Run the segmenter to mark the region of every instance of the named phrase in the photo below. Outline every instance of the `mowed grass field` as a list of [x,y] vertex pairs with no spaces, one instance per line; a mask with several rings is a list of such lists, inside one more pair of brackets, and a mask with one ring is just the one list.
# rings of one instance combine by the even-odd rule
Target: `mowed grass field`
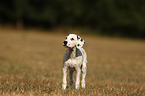
[[[93,36],[81,35],[81,36],[85,41],[84,49],[86,50],[88,57],[87,71],[86,82],[86,89],[82,89],[76,90],[68,87],[65,91],[61,89],[62,79],[62,61],[64,53],[66,49],[62,45],[62,43],[65,38],[67,34],[56,33],[52,33],[48,32],[49,33],[28,30],[26,31],[21,31],[1,29],[0,32],[0,96],[145,96],[145,41],[141,40],[120,39],[114,38],[97,37]],[[74,82],[75,80],[75,73],[74,75]]]

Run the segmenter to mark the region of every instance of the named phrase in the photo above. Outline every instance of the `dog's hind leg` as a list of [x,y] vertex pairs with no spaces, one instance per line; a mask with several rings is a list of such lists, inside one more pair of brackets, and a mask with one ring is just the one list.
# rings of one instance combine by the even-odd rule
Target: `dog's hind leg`
[[85,88],[85,79],[87,71],[86,63],[84,63],[82,67],[82,76],[81,87],[84,88]]
[[70,87],[73,87],[73,76],[74,68],[70,68],[69,71],[69,75],[70,79],[69,83]]

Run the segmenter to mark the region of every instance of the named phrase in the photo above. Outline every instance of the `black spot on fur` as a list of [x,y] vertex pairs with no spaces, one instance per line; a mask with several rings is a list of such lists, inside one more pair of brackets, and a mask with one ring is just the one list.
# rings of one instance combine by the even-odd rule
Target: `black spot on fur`
[[69,39],[72,41],[75,39],[73,38]]
[[77,44],[78,47],[82,45],[78,44]]
[[83,42],[83,39],[81,39],[81,42]]
[[83,65],[81,65],[80,69],[82,69]]
[[80,39],[78,35],[77,38],[78,41]]

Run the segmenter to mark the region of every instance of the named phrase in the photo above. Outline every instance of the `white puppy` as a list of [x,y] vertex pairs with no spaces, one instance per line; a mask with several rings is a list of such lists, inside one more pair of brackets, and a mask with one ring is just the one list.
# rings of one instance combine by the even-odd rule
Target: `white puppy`
[[70,34],[65,38],[67,39],[63,42],[63,46],[68,48],[65,53],[63,59],[63,78],[62,87],[65,91],[67,84],[67,70],[69,69],[70,82],[69,83],[71,87],[73,84],[73,73],[75,69],[76,73],[76,79],[75,88],[78,89],[79,89],[80,85],[80,75],[82,71],[82,76],[81,87],[84,88],[85,88],[85,80],[87,69],[86,62],[87,64],[87,56],[85,50],[82,48],[85,42],[84,41],[81,37],[74,34]]

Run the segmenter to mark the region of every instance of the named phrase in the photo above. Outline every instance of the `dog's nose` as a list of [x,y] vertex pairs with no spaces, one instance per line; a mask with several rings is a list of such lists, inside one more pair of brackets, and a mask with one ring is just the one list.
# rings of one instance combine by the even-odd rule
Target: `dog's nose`
[[63,44],[63,46],[66,46],[67,42],[68,41],[64,41]]

